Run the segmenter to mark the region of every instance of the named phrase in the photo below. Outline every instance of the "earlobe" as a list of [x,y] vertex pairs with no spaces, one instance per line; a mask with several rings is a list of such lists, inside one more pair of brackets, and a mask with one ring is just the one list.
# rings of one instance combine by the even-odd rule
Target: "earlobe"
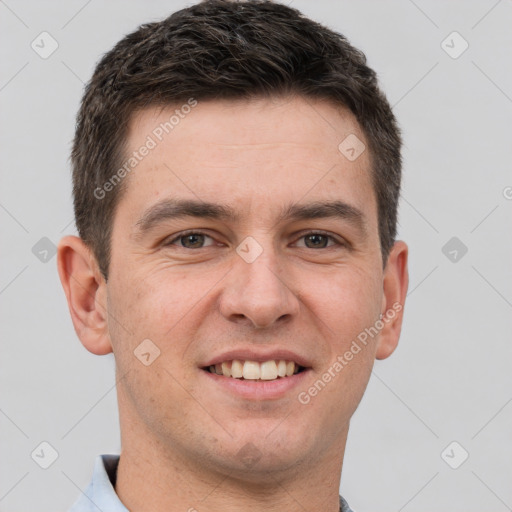
[[384,273],[383,284],[382,322],[383,324],[376,350],[376,359],[384,359],[390,356],[396,348],[399,340],[402,324],[405,301],[409,282],[408,271],[408,248],[404,241],[396,241],[390,252]]
[[104,355],[112,352],[108,329],[106,295],[106,283],[101,275],[95,258],[91,250],[78,236],[66,236],[59,241],[57,261],[59,275],[67,300],[74,328],[84,347],[92,353],[99,355]]

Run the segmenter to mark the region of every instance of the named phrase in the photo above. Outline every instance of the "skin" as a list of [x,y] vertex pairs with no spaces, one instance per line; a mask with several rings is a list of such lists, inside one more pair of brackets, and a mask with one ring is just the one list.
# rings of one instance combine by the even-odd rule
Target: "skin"
[[[79,237],[65,236],[58,246],[58,267],[75,329],[86,350],[99,355],[115,353],[122,448],[116,487],[119,498],[132,511],[239,511],[337,511],[340,478],[350,420],[365,391],[375,359],[387,358],[397,347],[404,309],[400,310],[307,405],[299,402],[296,395],[312,386],[357,337],[397,303],[404,305],[408,284],[408,246],[397,240],[383,269],[378,231],[377,204],[370,180],[370,159],[366,150],[352,163],[337,148],[351,132],[368,145],[353,115],[324,101],[296,98],[201,102],[149,153],[125,179],[126,190],[115,212],[108,283],[103,280],[94,256]],[[212,357],[233,347],[288,348],[308,358],[311,368],[304,382],[281,398],[273,400],[244,400],[210,381],[199,367]],[[140,237],[135,226],[148,207],[165,198],[195,199],[229,205],[241,216],[238,222],[194,217],[168,220]],[[283,205],[336,199],[350,204],[363,211],[367,235],[342,218],[276,221]],[[159,123],[167,121],[177,106],[166,109],[145,109],[130,121],[129,148],[138,149]],[[254,238],[264,250],[254,262],[248,264],[235,250],[248,235]],[[161,354],[147,367],[132,353],[144,339],[151,339]],[[167,246],[181,232],[192,228],[208,236],[198,241],[179,238]],[[320,229],[334,237],[316,246],[305,235]],[[254,462],[243,460],[241,449],[258,454]]]

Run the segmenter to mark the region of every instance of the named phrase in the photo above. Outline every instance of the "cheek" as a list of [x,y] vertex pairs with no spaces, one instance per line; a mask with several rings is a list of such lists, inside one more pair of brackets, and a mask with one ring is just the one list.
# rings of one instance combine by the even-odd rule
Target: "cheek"
[[[187,348],[188,340],[193,332],[190,331],[191,309],[193,305],[203,294],[193,288],[183,291],[183,280],[173,277],[172,282],[160,280],[149,274],[143,279],[135,274],[125,273],[131,277],[122,284],[112,282],[112,291],[110,301],[111,318],[115,318],[109,326],[112,338],[123,400],[127,407],[134,407],[152,429],[163,436],[169,436],[169,432],[165,431],[166,425],[172,425],[179,435],[184,435],[187,428],[187,416],[199,406],[185,390],[182,383],[188,379],[182,366],[182,357]],[[149,353],[149,365],[144,364],[143,353]],[[138,350],[142,343],[146,343],[144,351]],[[148,339],[155,345],[146,344]]]
[[144,276],[142,267],[136,274],[126,274],[131,276],[130,281],[116,288],[116,294],[113,298],[113,314],[127,329],[115,328],[112,334],[114,347],[117,342],[122,363],[127,367],[134,364],[132,356],[134,351],[142,341],[148,339],[152,341],[160,352],[157,361],[174,373],[182,374],[185,370],[182,363],[183,359],[187,354],[187,347],[201,325],[204,314],[201,306],[208,301],[208,290],[212,291],[219,278],[211,275],[192,279],[189,273],[173,271],[149,272]]
[[165,273],[149,272],[144,275],[143,270],[139,269],[137,273],[127,274],[132,276],[130,280],[118,286],[115,298],[117,314],[123,317],[130,326],[132,332],[145,335],[152,335],[160,337],[175,325],[180,322],[200,299],[202,295],[200,287],[192,285],[187,276],[169,272]]
[[337,272],[333,272],[329,275],[315,276],[314,299],[317,314],[329,329],[327,331],[334,347],[338,350],[343,350],[347,343],[358,336],[364,329],[370,327],[379,318],[382,292],[382,287],[373,273],[365,269],[347,268]]
[[330,348],[331,356],[325,367],[322,380],[330,382],[326,385],[327,391],[323,399],[330,403],[345,404],[351,415],[361,399],[369,379],[375,358],[375,350],[378,334],[370,330],[379,318],[382,292],[379,280],[372,272],[362,270],[355,272],[341,273],[329,283],[330,291],[324,305],[325,322],[330,326]]

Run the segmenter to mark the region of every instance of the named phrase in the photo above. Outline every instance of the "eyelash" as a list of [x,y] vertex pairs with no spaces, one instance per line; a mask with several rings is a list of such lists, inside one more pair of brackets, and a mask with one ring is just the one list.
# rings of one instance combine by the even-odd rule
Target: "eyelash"
[[[189,230],[180,233],[170,240],[164,241],[163,246],[170,246],[182,238],[192,234],[197,235],[204,235],[213,239],[214,238],[204,232],[195,230]],[[323,231],[310,231],[302,234],[299,239],[312,235],[320,235],[326,237],[335,242],[335,244],[341,247],[347,247],[347,244],[340,241],[333,236]],[[320,249],[328,249],[334,246],[329,246],[327,247],[320,247]],[[180,247],[183,249],[194,250],[198,250],[184,247]],[[312,248],[304,247],[307,249],[314,249]],[[205,247],[201,247],[198,249],[202,249]]]

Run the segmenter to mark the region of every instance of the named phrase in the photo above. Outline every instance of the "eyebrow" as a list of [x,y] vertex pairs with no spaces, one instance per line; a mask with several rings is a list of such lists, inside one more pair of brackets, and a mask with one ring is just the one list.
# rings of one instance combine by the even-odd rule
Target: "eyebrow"
[[[196,200],[164,199],[147,209],[135,225],[136,231],[135,236],[139,238],[165,221],[188,217],[203,218],[226,221],[236,222],[240,221],[240,215],[230,206]],[[276,221],[277,224],[287,220],[304,220],[324,218],[336,218],[341,219],[351,224],[360,231],[363,236],[367,235],[367,223],[364,213],[354,206],[339,200],[332,201],[319,201],[303,204],[291,204],[283,208]]]

